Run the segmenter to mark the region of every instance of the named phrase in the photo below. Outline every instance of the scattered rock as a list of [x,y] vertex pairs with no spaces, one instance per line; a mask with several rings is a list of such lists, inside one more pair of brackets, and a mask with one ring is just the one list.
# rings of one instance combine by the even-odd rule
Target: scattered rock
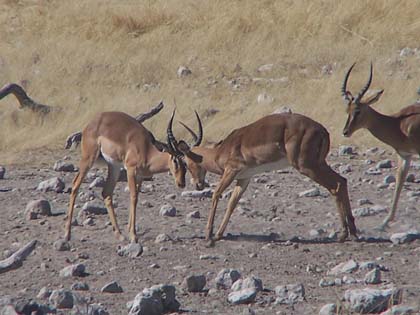
[[304,191],[299,193],[299,197],[315,197],[320,196],[320,192],[318,188],[316,186],[315,188]]
[[4,179],[4,178],[6,171],[5,167],[1,166],[0,167],[0,179]]
[[341,165],[339,168],[339,172],[342,174],[346,174],[352,172],[352,166],[349,164],[344,164],[346,165]]
[[71,248],[70,243],[64,240],[58,239],[60,240],[55,241],[53,245],[53,246],[56,251],[69,251]]
[[399,305],[396,305],[384,312],[379,315],[412,315],[419,314],[419,309],[416,309],[415,307]]
[[390,238],[391,242],[394,244],[403,244],[411,242],[415,240],[420,239],[420,233],[419,233],[416,231],[409,232],[397,233],[392,234]]
[[86,275],[85,270],[85,265],[83,264],[73,264],[62,269],[59,274],[60,274],[60,277],[82,277]]
[[364,198],[360,199],[359,200],[358,198],[357,203],[359,206],[367,205],[371,205],[374,204],[368,199]]
[[93,201],[89,201],[85,203],[82,208],[79,212],[78,214],[78,218],[82,218],[86,217],[90,215],[104,215],[108,214],[108,212],[106,208],[101,204],[97,202]]
[[186,77],[192,74],[191,70],[187,67],[185,66],[180,66],[177,71],[177,76],[180,78]]
[[59,160],[54,164],[53,169],[54,171],[63,172],[74,172],[75,170],[75,168],[73,164],[65,161],[63,160]]
[[37,298],[42,299],[48,299],[52,293],[52,291],[46,287],[42,287],[44,288],[41,288],[37,296]]
[[39,218],[39,216],[50,216],[52,215],[51,208],[49,201],[44,199],[37,199],[39,200],[34,200],[29,202],[26,207],[25,210],[25,214],[26,218],[30,220]]
[[416,175],[412,173],[408,174],[406,178],[406,182],[412,183],[416,182]]
[[293,284],[289,285],[275,286],[276,297],[277,296],[275,303],[278,304],[295,304],[295,303],[304,301],[305,292],[303,284]]
[[241,275],[239,271],[234,269],[222,269],[218,274],[215,279],[216,287],[220,289],[226,289],[231,288],[232,284],[236,281],[241,277]]
[[89,285],[87,283],[81,282],[75,282],[77,283],[73,283],[71,287],[71,290],[80,291],[88,291],[89,289]]
[[104,309],[101,305],[97,304],[90,304],[88,307],[88,314],[86,315],[109,315],[109,312]]
[[45,192],[53,191],[54,192],[60,193],[64,191],[65,185],[64,181],[58,177],[53,177],[53,178],[43,181],[37,186],[37,190],[39,190]]
[[74,298],[72,292],[68,290],[62,289],[58,289],[60,290],[53,290],[49,298],[49,302],[55,307],[59,309],[69,309],[73,308],[74,302]]
[[290,107],[286,106],[281,106],[283,107],[278,108],[271,113],[274,114],[279,114],[288,113],[292,113],[292,109]]
[[166,195],[165,195],[164,199],[167,200],[175,200],[176,198],[176,194],[168,194]]
[[379,214],[387,211],[386,207],[384,207],[380,205],[371,205],[373,206],[362,207],[353,209],[352,212],[355,217],[360,217],[371,216]]
[[340,146],[339,147],[338,152],[340,156],[349,155],[353,155],[354,153],[353,147],[351,146],[342,145]]
[[257,294],[257,290],[254,288],[247,288],[239,291],[235,291],[230,293],[228,296],[228,302],[235,305],[240,304],[244,304],[253,302],[255,299]]
[[387,175],[386,177],[385,175],[384,182],[386,184],[388,184],[396,182],[396,179],[394,175]]
[[329,271],[328,270],[327,275],[338,275],[344,273],[350,273],[358,269],[358,265],[359,266],[357,262],[353,260],[349,260],[349,261],[341,263],[336,266]]
[[122,287],[115,281],[114,281],[107,284],[101,288],[101,292],[108,293],[122,293],[123,291]]
[[414,50],[412,48],[406,47],[402,49],[401,49],[400,53],[400,57],[406,57],[414,55]]
[[264,65],[260,65],[262,66],[258,67],[257,71],[260,72],[268,72],[272,71],[272,70],[274,66],[274,64],[266,64]]
[[192,191],[183,191],[181,194],[182,197],[197,198],[211,198],[213,194],[213,190],[209,188],[207,188],[200,191],[196,190]]
[[262,93],[257,96],[257,102],[260,104],[269,104],[273,103],[274,99],[273,97],[266,93]]
[[377,163],[376,166],[377,169],[387,169],[392,168],[392,161],[388,159],[384,160],[382,160]]
[[254,276],[251,276],[244,279],[239,279],[232,284],[231,289],[233,291],[240,291],[246,289],[254,289],[257,291],[262,291],[263,289],[263,284],[261,279]]
[[202,291],[206,284],[206,277],[203,275],[192,275],[185,278],[184,278],[183,282],[183,286],[190,292],[198,292]]
[[123,257],[124,256],[131,258],[135,258],[140,256],[143,252],[143,246],[137,243],[131,243],[129,244],[121,247],[121,246],[118,247],[117,252],[118,255]]
[[377,284],[381,283],[381,273],[379,269],[376,268],[367,273],[364,279],[364,282],[367,284]]
[[198,219],[200,218],[200,213],[197,209],[196,211],[191,212],[187,214],[187,219],[193,219],[191,218]]
[[160,216],[164,216],[175,217],[176,215],[176,208],[170,205],[163,205],[160,210],[159,212]]
[[366,288],[364,289],[359,289],[347,290],[344,295],[344,300],[348,302],[351,311],[360,313],[364,314],[369,313],[377,313],[385,311],[390,305],[394,304],[399,304],[401,300],[402,294],[402,290],[396,289],[377,290],[377,289]]
[[158,235],[157,236],[155,240],[155,243],[162,243],[166,242],[171,241],[171,237],[169,235],[162,233]]
[[336,315],[337,313],[337,305],[333,303],[329,303],[331,304],[327,304],[322,307],[319,312],[319,315]]
[[105,177],[100,176],[98,177],[97,177],[90,183],[89,188],[90,189],[92,189],[96,187],[100,188],[104,187],[104,186],[106,182],[107,181],[103,178]]

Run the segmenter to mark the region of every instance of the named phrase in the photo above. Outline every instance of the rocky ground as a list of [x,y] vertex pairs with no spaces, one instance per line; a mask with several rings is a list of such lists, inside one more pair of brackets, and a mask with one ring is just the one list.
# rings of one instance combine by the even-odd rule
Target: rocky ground
[[[62,236],[73,172],[55,171],[53,165],[46,168],[6,165],[4,179],[0,180],[0,260],[5,259],[33,239],[37,241],[35,249],[26,259],[21,267],[0,274],[0,307],[4,314],[14,314],[12,304],[30,314],[29,309],[45,309],[36,314],[43,314],[49,311],[64,314],[128,314],[127,302],[134,304],[130,314],[159,314],[163,311],[198,314],[318,314],[324,305],[333,303],[342,309],[335,311],[333,305],[323,307],[322,314],[354,314],[356,310],[366,312],[366,308],[380,312],[380,307],[362,304],[357,297],[364,288],[383,290],[367,292],[384,297],[382,310],[399,299],[403,305],[418,311],[420,306],[420,208],[420,165],[417,161],[403,190],[396,221],[385,233],[374,229],[386,215],[394,187],[395,156],[384,150],[355,150],[333,149],[328,159],[330,164],[348,178],[351,201],[361,239],[340,244],[334,240],[339,227],[337,212],[333,201],[325,190],[291,169],[263,174],[254,178],[233,216],[227,230],[229,234],[213,248],[205,248],[204,230],[211,199],[207,197],[197,198],[176,189],[168,174],[155,176],[154,180],[143,185],[137,213],[139,237],[142,246],[127,252],[121,247],[127,245],[115,239],[107,216],[104,212],[100,187],[88,187],[97,177],[106,176],[104,168],[93,169],[81,189],[76,211],[77,226],[73,227],[72,240],[68,243],[58,241]],[[128,194],[125,183],[118,183],[115,194],[118,221],[124,230],[128,220]],[[140,313],[134,307],[148,304],[147,296],[154,296],[157,310]],[[54,191],[47,191],[49,186],[38,187],[41,182],[55,177],[64,182],[53,182]],[[226,196],[219,204],[216,223],[220,222],[227,200]],[[160,284],[173,285],[152,288],[135,298],[142,290]],[[212,188],[217,176],[208,176]],[[64,162],[78,164],[75,157]],[[28,204],[40,198],[47,201]],[[179,306],[171,296],[174,290]],[[95,185],[101,185],[98,178]]]

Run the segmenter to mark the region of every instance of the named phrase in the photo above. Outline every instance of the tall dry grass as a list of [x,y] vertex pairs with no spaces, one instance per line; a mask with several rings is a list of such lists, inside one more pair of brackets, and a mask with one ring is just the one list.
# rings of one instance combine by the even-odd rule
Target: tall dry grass
[[[380,0],[376,1],[266,0],[232,1],[161,0],[137,1],[103,0],[79,1],[0,0],[0,86],[9,82],[26,82],[29,95],[39,102],[53,106],[60,106],[65,110],[47,119],[42,119],[30,113],[17,110],[16,101],[12,96],[0,100],[0,159],[3,163],[24,161],[29,151],[40,148],[53,152],[62,146],[63,141],[69,133],[81,129],[96,112],[107,110],[121,110],[135,115],[164,99],[167,109],[145,124],[159,136],[163,136],[165,126],[175,98],[180,119],[194,125],[194,108],[203,114],[207,108],[217,108],[221,112],[204,120],[205,135],[208,139],[217,140],[234,128],[252,121],[284,105],[319,121],[329,129],[334,145],[346,142],[339,135],[345,120],[345,115],[339,92],[345,69],[355,61],[359,62],[348,86],[356,91],[364,84],[368,74],[368,63],[372,60],[376,69],[372,88],[386,88],[378,109],[389,114],[415,100],[420,82],[418,56],[399,58],[399,50],[404,47],[417,47],[420,30],[420,2],[414,1]],[[367,132],[360,132],[347,142],[363,145],[378,144]],[[183,79],[177,77],[176,72],[179,65],[187,65],[192,71],[192,75]],[[274,97],[272,104],[257,104],[257,95],[264,92]],[[261,73],[256,69],[263,64],[274,64],[273,69],[267,73]],[[330,63],[334,69],[330,75],[321,75],[321,68]],[[272,79],[287,78],[287,82],[260,80],[253,82],[253,78]],[[229,82],[234,79],[242,84],[235,89]],[[181,127],[175,131],[180,136],[187,136]]]

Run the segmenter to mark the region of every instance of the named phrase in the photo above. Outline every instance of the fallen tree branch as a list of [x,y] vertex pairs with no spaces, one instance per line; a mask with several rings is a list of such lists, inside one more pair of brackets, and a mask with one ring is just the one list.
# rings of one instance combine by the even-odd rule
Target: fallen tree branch
[[0,274],[21,267],[23,264],[23,259],[24,261],[28,255],[34,250],[37,242],[36,240],[32,240],[32,241],[28,243],[23,247],[6,259],[0,261]]
[[29,109],[35,112],[45,115],[49,113],[54,110],[60,110],[60,108],[41,104],[36,102],[29,97],[26,93],[24,89],[19,85],[14,83],[10,83],[3,86],[0,90],[0,99],[1,99],[10,94],[15,95],[20,105],[20,109]]
[[[157,114],[158,113],[162,110],[164,106],[163,101],[160,101],[159,104],[154,107],[149,111],[138,115],[134,118],[140,123],[141,123]],[[76,147],[80,144],[82,137],[82,132],[75,132],[67,137],[65,147],[65,149],[70,149],[74,143]]]

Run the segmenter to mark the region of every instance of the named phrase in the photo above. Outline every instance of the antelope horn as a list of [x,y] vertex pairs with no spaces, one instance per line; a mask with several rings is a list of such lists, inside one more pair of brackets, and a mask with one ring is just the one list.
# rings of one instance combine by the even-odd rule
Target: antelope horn
[[344,100],[348,102],[352,101],[349,96],[349,94],[347,90],[347,85],[348,79],[352,70],[356,63],[353,63],[353,64],[348,70],[345,76],[341,89],[341,93]]
[[175,114],[175,109],[174,109],[170,120],[168,124],[167,131],[167,139],[168,145],[173,152],[177,155],[183,155],[183,153],[178,150],[177,145],[177,141],[174,135],[173,134],[172,128],[174,116]]
[[359,103],[361,99],[367,91],[369,88],[372,81],[373,73],[373,66],[371,62],[370,67],[370,72],[368,80],[366,84],[362,89],[355,99],[355,103]]
[[192,135],[194,142],[192,146],[198,146],[201,144],[203,137],[203,133],[202,122],[196,110],[195,112],[198,123],[198,129],[199,127],[198,135],[189,127],[187,125],[180,121],[179,123]]

